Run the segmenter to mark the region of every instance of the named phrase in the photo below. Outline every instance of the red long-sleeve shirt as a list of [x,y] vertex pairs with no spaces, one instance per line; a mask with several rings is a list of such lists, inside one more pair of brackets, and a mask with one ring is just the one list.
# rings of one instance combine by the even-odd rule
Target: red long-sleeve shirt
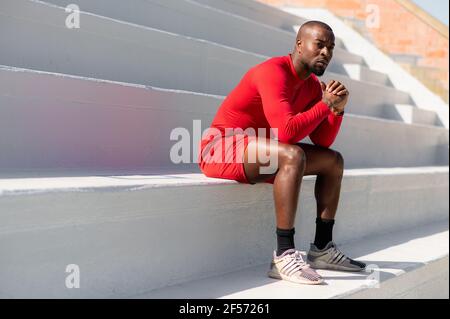
[[[243,77],[237,86],[233,89],[220,106],[211,126],[224,132],[225,128],[254,128],[257,133],[258,128],[265,128],[267,133],[270,128],[278,128],[273,132],[280,142],[292,144],[297,143],[308,135],[313,143],[327,148],[334,142],[344,117],[333,114],[327,105],[322,102],[322,92],[320,81],[313,73],[305,80],[300,79],[293,65],[291,54],[289,55],[271,58],[251,68]],[[269,133],[265,134],[269,138]]]

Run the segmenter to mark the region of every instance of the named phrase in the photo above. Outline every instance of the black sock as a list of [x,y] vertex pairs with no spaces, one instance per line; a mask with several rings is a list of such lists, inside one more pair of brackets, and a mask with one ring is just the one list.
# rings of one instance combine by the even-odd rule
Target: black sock
[[284,252],[287,250],[295,248],[294,241],[295,228],[288,230],[276,228],[277,240],[277,256],[279,256]]
[[319,217],[317,218],[316,219],[316,231],[314,245],[319,249],[323,249],[331,240],[332,242],[332,232],[334,223],[334,219],[323,219]]

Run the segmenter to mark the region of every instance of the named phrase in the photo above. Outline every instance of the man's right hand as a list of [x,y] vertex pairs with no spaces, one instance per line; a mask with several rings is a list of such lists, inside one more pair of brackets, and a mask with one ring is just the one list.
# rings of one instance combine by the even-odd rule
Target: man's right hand
[[321,82],[322,89],[323,93],[322,101],[328,105],[333,113],[339,113],[343,111],[348,100],[349,94],[348,90],[346,89],[344,85],[337,81],[331,80],[326,86],[324,82]]

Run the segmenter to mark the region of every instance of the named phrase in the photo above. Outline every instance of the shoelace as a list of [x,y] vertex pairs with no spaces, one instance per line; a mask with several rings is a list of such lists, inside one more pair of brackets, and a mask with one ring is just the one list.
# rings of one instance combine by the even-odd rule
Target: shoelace
[[300,272],[300,276],[307,279],[308,280],[312,281],[316,281],[320,279],[320,275],[315,272],[311,267],[310,269],[310,265],[305,262],[300,251],[296,251],[295,253],[289,255],[290,259],[289,264],[287,271],[288,275],[292,275],[296,274]]
[[309,264],[306,263],[303,258],[300,251],[295,251],[295,253],[288,255],[290,258],[290,262],[288,263],[295,263],[293,267],[289,270],[291,271],[297,272],[310,267]]

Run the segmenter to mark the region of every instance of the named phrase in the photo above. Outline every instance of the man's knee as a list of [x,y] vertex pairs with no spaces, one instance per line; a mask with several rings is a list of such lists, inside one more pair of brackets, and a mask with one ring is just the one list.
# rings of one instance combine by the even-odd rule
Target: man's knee
[[285,164],[292,165],[293,165],[304,168],[306,164],[306,154],[305,152],[300,146],[296,145],[289,145],[284,147],[283,151],[282,160]]

